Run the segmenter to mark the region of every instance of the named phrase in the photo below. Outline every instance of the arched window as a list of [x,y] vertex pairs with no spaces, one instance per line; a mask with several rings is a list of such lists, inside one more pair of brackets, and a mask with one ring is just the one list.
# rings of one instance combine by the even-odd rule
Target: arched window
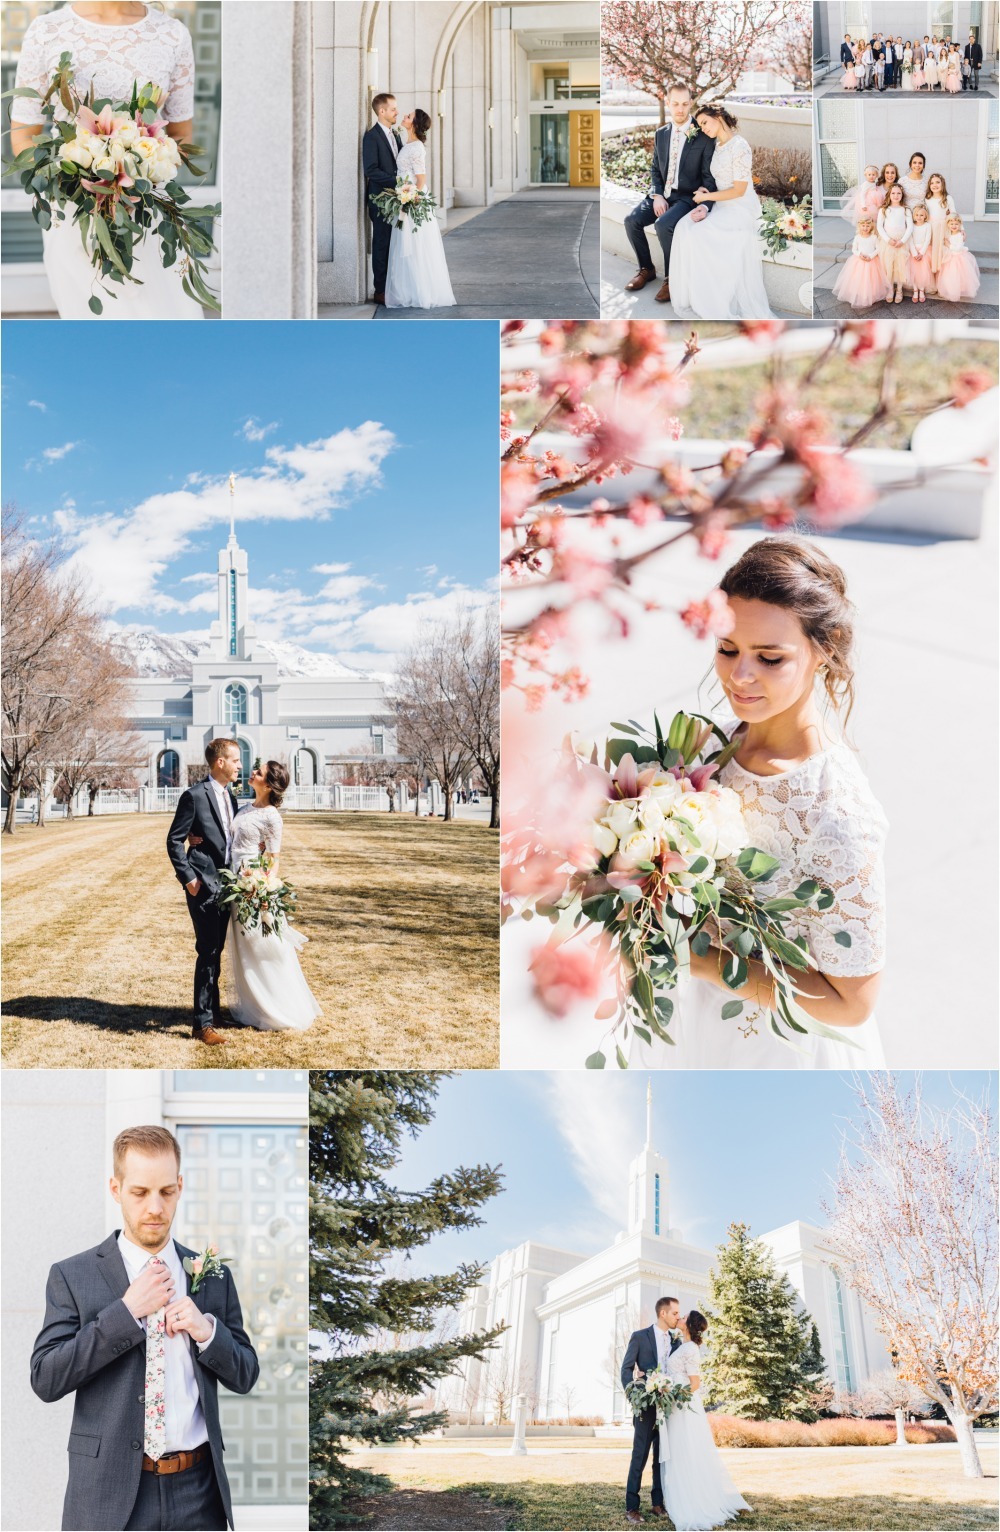
[[248,707],[246,687],[239,683],[232,682],[226,686],[224,694],[224,723],[228,725],[244,724],[248,722]]
[[316,770],[316,760],[312,751],[305,747],[300,747],[296,753],[294,768],[294,779],[296,786],[303,786],[310,787],[316,784],[317,779]]
[[176,788],[180,786],[180,759],[178,753],[171,748],[162,752],[157,763],[157,787]]

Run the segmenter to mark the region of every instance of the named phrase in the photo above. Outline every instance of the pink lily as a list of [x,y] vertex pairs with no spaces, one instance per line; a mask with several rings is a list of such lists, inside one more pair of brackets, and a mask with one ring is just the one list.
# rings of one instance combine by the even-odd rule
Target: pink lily
[[108,136],[114,131],[114,114],[110,105],[106,104],[99,115],[95,115],[91,109],[83,105],[78,109],[77,120],[77,128],[82,127],[94,134],[101,136]]
[[158,119],[146,124],[143,119],[143,115],[140,110],[136,115],[135,121],[140,130],[141,136],[161,139],[165,137],[165,123]]
[[706,785],[718,769],[718,763],[709,763],[689,770],[687,774],[695,792],[704,791]]
[[616,797],[621,799],[638,797],[639,785],[636,763],[630,753],[626,753],[621,757],[613,785],[616,790]]

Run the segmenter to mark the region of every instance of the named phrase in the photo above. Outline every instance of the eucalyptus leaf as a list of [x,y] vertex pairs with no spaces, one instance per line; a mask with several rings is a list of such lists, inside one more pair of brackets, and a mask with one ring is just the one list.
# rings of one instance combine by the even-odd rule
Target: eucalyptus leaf
[[585,1067],[589,1069],[604,1069],[606,1065],[606,1059],[604,1053],[598,1050],[586,1058],[585,1063]]
[[721,1018],[725,1020],[731,1019],[741,1014],[743,1010],[743,1001],[726,1001],[721,1010]]

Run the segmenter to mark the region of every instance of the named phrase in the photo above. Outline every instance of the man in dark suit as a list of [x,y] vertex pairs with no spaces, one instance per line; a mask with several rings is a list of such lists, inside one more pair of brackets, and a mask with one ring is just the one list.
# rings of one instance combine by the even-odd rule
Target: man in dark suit
[[669,302],[669,268],[672,237],[677,224],[695,208],[694,194],[700,187],[713,192],[717,187],[710,170],[715,141],[698,129],[691,116],[691,94],[686,84],[674,83],[669,87],[667,98],[670,121],[656,131],[651,170],[651,191],[625,219],[625,229],[638,263],[638,273],[626,284],[625,291],[638,291],[657,276],[644,230],[653,224],[664,255],[664,280],[656,295],[657,301]]
[[963,57],[969,61],[971,68],[971,73],[967,77],[963,71],[963,89],[967,88],[977,92],[979,88],[979,75],[983,61],[983,53],[981,45],[977,40],[974,33],[970,30],[969,39],[963,51]]
[[[620,1371],[623,1390],[637,1377],[643,1377],[655,1368],[665,1371],[667,1358],[681,1343],[680,1333],[676,1328],[679,1312],[679,1301],[673,1297],[661,1297],[655,1305],[656,1322],[648,1328],[632,1333]],[[650,1407],[634,1419],[634,1437],[626,1491],[626,1519],[630,1524],[641,1525],[640,1496],[642,1476],[651,1447],[653,1454],[652,1515],[666,1516],[660,1475],[659,1438],[655,1407]]]
[[362,157],[366,206],[372,223],[372,261],[375,303],[384,304],[392,227],[381,216],[371,201],[372,196],[395,187],[397,179],[396,161],[401,147],[401,140],[394,127],[397,116],[396,100],[390,93],[380,93],[373,98],[372,108],[377,120],[364,134],[362,142]]
[[[212,1046],[226,1043],[218,1029],[221,1007],[218,981],[229,913],[218,904],[219,870],[229,865],[233,823],[239,805],[231,788],[241,773],[240,744],[231,739],[212,739],[206,749],[209,776],[181,794],[167,838],[167,851],[178,879],[185,889],[188,909],[195,931],[196,955],[194,989],[193,1038]],[[195,844],[186,843],[191,836]]]
[[183,1185],[178,1141],[162,1126],[126,1128],[115,1141],[111,1193],[122,1208],[123,1227],[94,1248],[56,1263],[49,1273],[44,1321],[30,1360],[31,1386],[38,1397],[48,1403],[75,1394],[68,1448],[69,1468],[62,1527],[77,1532],[99,1529],[183,1529],[222,1532],[234,1522],[219,1418],[218,1383],[237,1394],[248,1394],[258,1378],[259,1362],[244,1326],[232,1274],[223,1265],[220,1275],[204,1275],[192,1293],[193,1280],[181,1264],[198,1253],[172,1241],[170,1231]]
[[855,51],[851,40],[850,33],[846,33],[843,41],[840,46],[840,59],[842,66],[846,68],[848,64],[854,62]]

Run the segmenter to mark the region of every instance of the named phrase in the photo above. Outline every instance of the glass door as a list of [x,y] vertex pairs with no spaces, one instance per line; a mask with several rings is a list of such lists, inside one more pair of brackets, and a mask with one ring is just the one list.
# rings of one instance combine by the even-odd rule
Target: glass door
[[570,168],[570,137],[568,113],[548,114],[537,113],[531,116],[531,181],[536,184],[568,184]]

